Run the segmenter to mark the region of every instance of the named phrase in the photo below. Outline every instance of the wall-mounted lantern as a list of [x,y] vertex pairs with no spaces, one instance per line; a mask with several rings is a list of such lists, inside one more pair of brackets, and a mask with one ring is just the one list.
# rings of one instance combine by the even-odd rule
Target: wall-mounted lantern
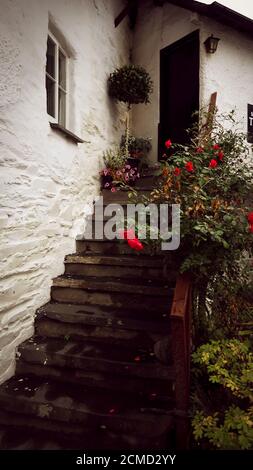
[[219,43],[220,39],[212,35],[208,37],[204,43],[206,50],[207,53],[212,53],[212,54],[216,52],[218,45],[218,41]]

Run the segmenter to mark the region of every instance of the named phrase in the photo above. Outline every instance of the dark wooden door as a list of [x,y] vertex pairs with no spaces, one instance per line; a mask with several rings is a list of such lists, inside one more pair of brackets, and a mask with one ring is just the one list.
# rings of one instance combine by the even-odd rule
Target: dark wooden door
[[186,131],[193,123],[192,113],[199,110],[199,31],[196,31],[160,51],[160,105],[159,144],[158,154],[160,159],[164,151],[164,144],[165,140],[170,138],[175,143],[179,143],[183,144],[189,142],[189,137]]

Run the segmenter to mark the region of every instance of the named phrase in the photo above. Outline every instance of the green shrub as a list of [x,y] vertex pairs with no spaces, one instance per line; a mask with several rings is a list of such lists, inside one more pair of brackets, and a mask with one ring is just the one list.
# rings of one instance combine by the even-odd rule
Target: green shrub
[[200,347],[192,356],[195,367],[195,394],[193,398],[195,412],[192,420],[193,434],[196,441],[207,447],[207,442],[210,447],[222,449],[253,449],[253,354],[248,342],[235,339],[214,341]]

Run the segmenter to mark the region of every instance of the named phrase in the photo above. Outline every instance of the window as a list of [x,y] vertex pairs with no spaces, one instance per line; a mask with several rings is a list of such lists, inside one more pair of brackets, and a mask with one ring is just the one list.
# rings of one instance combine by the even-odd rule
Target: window
[[68,66],[68,59],[67,55],[62,48],[59,43],[53,35],[49,32],[47,42],[47,50],[46,73],[47,108],[47,112],[51,121],[58,123],[63,127],[67,127],[68,82],[67,78]]

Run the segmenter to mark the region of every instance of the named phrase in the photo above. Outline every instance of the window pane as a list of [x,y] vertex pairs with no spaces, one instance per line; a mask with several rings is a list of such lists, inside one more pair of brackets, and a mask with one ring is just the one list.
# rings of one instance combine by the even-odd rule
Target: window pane
[[58,119],[59,124],[65,127],[66,123],[66,93],[60,89],[59,88],[59,93],[58,97],[59,101],[58,104],[59,108]]
[[56,46],[55,44],[49,36],[48,35],[47,46],[47,57],[46,70],[48,74],[54,78],[55,78],[55,62]]
[[55,84],[53,80],[51,80],[47,75],[46,77],[46,82],[47,100],[47,113],[53,117],[55,117]]
[[59,50],[59,82],[60,86],[66,90],[66,58],[63,53]]

